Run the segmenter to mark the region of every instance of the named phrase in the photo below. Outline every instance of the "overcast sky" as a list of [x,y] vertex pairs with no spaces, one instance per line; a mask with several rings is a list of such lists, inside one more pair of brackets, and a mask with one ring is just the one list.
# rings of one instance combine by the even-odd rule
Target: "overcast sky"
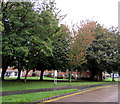
[[56,6],[57,6],[61,11],[62,9],[61,14],[67,14],[67,17],[61,22],[63,23],[67,23],[65,24],[70,25],[72,21],[73,24],[74,23],[79,22],[79,21],[88,19],[96,21],[102,25],[104,24],[104,26],[108,28],[112,26],[118,27],[118,3],[120,0],[55,0],[57,4]]

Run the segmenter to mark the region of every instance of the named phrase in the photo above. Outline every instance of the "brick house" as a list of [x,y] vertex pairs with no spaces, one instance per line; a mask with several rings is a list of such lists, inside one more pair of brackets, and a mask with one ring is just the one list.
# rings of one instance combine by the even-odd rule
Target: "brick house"
[[[78,78],[82,77],[89,78],[91,75],[92,74],[88,71],[84,72],[72,72],[71,74],[73,78]],[[8,68],[5,74],[5,77],[17,77],[18,73],[18,70],[17,69],[13,69],[11,66],[10,68]],[[69,72],[68,71],[64,72],[58,71],[60,72],[57,72],[58,79],[59,78],[63,78],[64,79],[68,78]],[[32,77],[34,72],[34,77],[35,76],[39,77],[41,72],[39,71],[32,72],[34,71],[32,70],[30,70],[27,76],[30,77]],[[54,77],[54,70],[49,71],[47,70],[44,71],[44,76],[53,77]],[[26,73],[26,70],[25,70],[21,72],[21,77],[24,77]],[[0,68],[0,78],[1,76],[2,68],[1,70]]]
[[[88,70],[88,72],[74,72],[70,73],[72,74],[72,77],[77,78],[79,77],[83,77],[87,78],[91,76],[91,74]],[[5,74],[5,77],[17,77],[18,75],[18,70],[16,70],[18,69],[8,68]],[[57,71],[57,75],[60,79],[61,76],[61,78],[66,79],[68,77],[69,73],[68,71],[64,72],[59,71],[58,73]],[[33,75],[34,72],[34,75],[39,77],[41,72],[39,71],[32,72],[34,71],[32,70],[30,70],[27,76],[30,77],[34,76]],[[45,71],[44,72],[44,76],[53,77],[54,77],[54,70],[49,71],[47,70]],[[25,70],[21,72],[21,77],[24,77],[26,73],[26,70]],[[2,68],[1,70],[0,68],[0,78],[1,76]]]

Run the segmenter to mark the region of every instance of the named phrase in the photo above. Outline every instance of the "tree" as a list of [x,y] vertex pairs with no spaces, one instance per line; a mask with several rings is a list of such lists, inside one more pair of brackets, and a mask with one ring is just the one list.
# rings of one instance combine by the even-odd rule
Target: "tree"
[[4,31],[2,31],[2,37],[3,35],[2,42],[2,52],[3,50],[2,55],[2,63],[3,61],[2,66],[2,80],[4,80],[4,75],[8,67],[11,63],[11,60],[13,55],[11,51],[11,46],[8,42],[8,38],[4,38],[4,34],[8,35],[11,31],[10,28],[11,27],[10,24],[11,24],[9,20],[8,22],[8,16],[6,15],[7,9],[6,11],[8,4],[7,2],[6,4],[2,2],[1,5],[2,14],[1,12],[2,18],[2,23],[4,26]]
[[[70,52],[69,56],[70,68],[70,73],[71,75],[71,71],[76,69],[76,68],[81,66],[82,64],[86,62],[85,58],[86,54],[86,50],[87,50],[94,39],[94,36],[93,35],[95,34],[94,29],[96,25],[96,22],[92,21],[88,21],[89,20],[85,21],[81,21],[80,23],[80,27],[79,25],[73,26],[71,34],[70,45]],[[70,77],[70,81],[71,83],[71,79]]]
[[56,34],[59,29],[58,25],[58,21],[54,13],[54,5],[51,5],[52,2],[48,2],[51,4],[43,4],[43,8],[41,8],[38,12],[38,10],[36,11],[37,15],[35,25],[33,28],[34,34],[36,35],[32,36],[31,35],[31,40],[29,42],[30,46],[31,44],[31,49],[30,49],[32,54],[31,55],[32,62],[35,62],[33,67],[35,68],[33,69],[39,70],[41,71],[40,80],[43,80],[43,74],[44,70],[45,70],[50,67],[48,59],[48,57],[52,57],[53,55],[53,51],[54,47],[53,46],[53,41],[54,43],[53,38],[54,38]]
[[109,72],[113,70],[112,67],[113,67],[112,62],[113,64],[116,59],[115,57],[117,53],[117,45],[116,41],[117,43],[116,38],[117,40],[116,34],[105,28],[99,24],[98,24],[95,29],[96,35],[95,34],[95,39],[89,48],[87,54],[88,54],[86,58],[87,58],[88,62],[89,70],[91,71],[92,75],[91,79],[93,79],[91,80],[95,79],[96,74],[98,76],[98,80],[100,80],[101,82],[102,78],[102,72],[105,71],[109,71]]
[[32,32],[30,32],[33,25],[32,24],[34,16],[34,10],[32,9],[33,5],[32,3],[20,2],[2,2],[2,16],[3,14],[2,21],[3,25],[4,23],[4,28],[5,28],[3,32],[2,31],[3,39],[3,48],[2,46],[3,53],[2,51],[3,59],[3,67],[2,65],[3,71],[3,80],[4,78],[4,74],[8,66],[10,66],[12,62],[12,66],[16,66],[18,69],[18,79],[20,79],[20,75],[21,71],[24,66],[23,63],[25,63],[26,59],[27,55],[28,57],[29,50],[27,46],[29,37],[30,37],[31,33]]
[[3,30],[4,32],[4,26],[2,22],[2,14],[0,12],[0,35]]
[[[54,2],[45,3],[41,3],[42,5],[41,9],[39,4],[38,8],[40,9],[34,8],[33,4],[29,2],[6,2],[2,2],[2,15],[3,13],[2,21],[3,25],[4,23],[5,30],[2,32],[3,36],[3,48],[2,46],[3,52],[2,51],[3,59],[3,67],[2,65],[3,71],[3,77],[4,79],[4,74],[8,66],[15,66],[15,68],[18,68],[18,79],[20,79],[20,76],[21,70],[26,68],[27,72],[32,69],[39,69],[42,71],[44,71],[40,68],[37,68],[41,66],[41,67],[45,66],[48,67],[48,63],[44,65],[43,66],[41,62],[42,62],[47,59],[48,59],[48,56],[53,56],[53,39],[55,35],[59,29],[58,25],[58,21],[59,21],[55,12]],[[33,61],[34,62],[34,66],[30,65]]]
[[69,47],[70,43],[69,40],[70,34],[69,36],[70,32],[69,29],[66,25],[62,24],[61,25],[59,28],[59,30],[56,34],[53,40],[54,41],[53,44],[54,49],[53,50],[53,56],[49,58],[51,60],[49,60],[51,65],[51,69],[57,70],[60,71],[66,71],[68,68],[68,59]]
[[119,57],[120,53],[119,55],[119,36],[117,28],[113,27],[111,27],[110,29],[109,27],[109,32],[110,36],[109,39],[109,43],[111,47],[111,50],[109,50],[109,55],[110,53],[109,58],[108,64],[109,68],[107,68],[107,71],[110,72],[110,70],[113,74],[112,81],[116,81],[114,79],[114,74],[115,72],[119,72],[120,70],[119,63],[120,65]]
[[[4,26],[2,22],[2,15],[0,11],[0,60],[1,60],[0,64],[0,68],[2,68],[2,39],[1,32],[4,31]],[[0,3],[0,7],[1,9],[1,5]]]

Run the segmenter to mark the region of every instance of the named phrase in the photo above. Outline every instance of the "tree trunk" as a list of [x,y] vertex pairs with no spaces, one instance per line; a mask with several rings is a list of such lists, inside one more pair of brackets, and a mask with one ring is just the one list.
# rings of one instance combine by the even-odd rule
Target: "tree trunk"
[[41,70],[40,79],[40,81],[43,81],[43,76],[44,70]]
[[114,77],[114,71],[112,77],[112,82],[116,81],[115,80]]
[[35,68],[34,70],[33,68],[32,77],[35,77],[36,76],[35,72]]
[[97,74],[93,71],[91,71],[91,79],[92,81],[95,80],[95,75]]
[[2,75],[1,73],[2,82],[4,79],[4,77],[7,70],[8,66],[2,66]]
[[26,72],[24,81],[26,84],[27,78],[27,76],[29,71],[27,69]]
[[102,71],[100,71],[99,76],[98,74],[99,78],[98,81],[102,81],[103,80],[102,75]]
[[20,58],[18,60],[18,75],[17,80],[20,80],[21,71],[21,67]]
[[71,71],[69,71],[69,83],[71,83]]
[[20,80],[21,70],[22,69],[18,69],[18,75],[17,80]]
[[81,80],[81,78],[82,72],[80,70],[80,75],[79,80]]
[[7,68],[8,67],[2,69],[2,75],[1,73],[2,82],[4,80],[4,76],[6,72]]

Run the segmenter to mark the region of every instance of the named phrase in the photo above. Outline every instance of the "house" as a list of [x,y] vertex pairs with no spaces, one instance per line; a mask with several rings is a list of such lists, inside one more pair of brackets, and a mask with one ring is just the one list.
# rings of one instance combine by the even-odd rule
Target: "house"
[[[74,77],[76,79],[81,77],[88,78],[91,76],[91,73],[88,71],[84,72],[72,72],[71,74],[73,79]],[[13,69],[11,66],[10,68],[8,68],[5,74],[5,77],[17,77],[18,75],[18,70],[17,69]],[[57,77],[63,79],[69,78],[68,77],[69,73],[67,70],[66,72],[58,71],[57,73]],[[38,71],[33,72],[33,70],[31,70],[29,71],[27,76],[30,77],[35,76],[39,77],[41,72],[37,70]],[[54,70],[48,71],[50,70],[45,70],[44,72],[44,76],[50,77],[54,77]],[[26,73],[26,70],[22,71],[21,70],[21,75],[19,76],[24,77],[25,77]],[[1,76],[2,68],[1,70],[0,68],[0,78]]]
[[[17,69],[13,69],[11,66],[10,68],[8,68],[5,74],[5,77],[17,77],[18,75],[18,70]],[[1,78],[2,70],[2,69],[0,69],[0,76]]]
[[[88,78],[91,77],[91,72],[87,71],[86,72],[82,71],[84,72],[72,72],[71,74],[73,79],[74,78],[76,79],[82,77]],[[57,77],[63,79],[64,79],[68,78],[69,72],[69,71],[64,72],[60,71],[57,72]],[[44,72],[44,76],[53,77],[54,77],[54,70],[49,71],[47,70],[45,71]]]
[[[120,77],[120,73],[118,72],[114,72],[114,77],[116,78]],[[105,75],[105,77],[112,77],[113,75],[113,73],[110,73],[110,74],[106,72]]]

